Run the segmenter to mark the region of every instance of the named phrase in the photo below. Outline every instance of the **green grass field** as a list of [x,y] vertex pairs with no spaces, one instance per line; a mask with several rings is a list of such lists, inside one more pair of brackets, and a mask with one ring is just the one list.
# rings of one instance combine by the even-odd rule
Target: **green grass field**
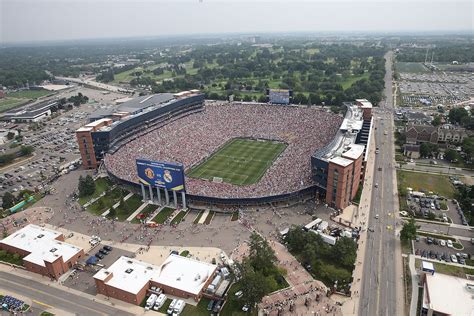
[[413,190],[418,191],[424,190],[427,191],[431,191],[448,198],[453,198],[454,196],[455,190],[454,186],[450,183],[448,176],[428,174],[426,173],[403,171],[398,170],[397,175],[398,181],[401,187],[411,187]]
[[34,99],[51,94],[55,93],[47,90],[22,90],[24,91],[20,91],[12,92],[7,94],[7,97],[19,98]]
[[233,139],[216,152],[208,159],[188,172],[188,176],[198,178],[211,180],[215,177],[220,178],[225,182],[237,185],[248,185],[258,182],[272,163],[283,151],[287,144],[270,141],[261,141],[246,139]]
[[425,67],[424,67],[422,63],[414,62],[397,62],[395,66],[395,67],[398,72],[405,73],[426,73],[430,71]]

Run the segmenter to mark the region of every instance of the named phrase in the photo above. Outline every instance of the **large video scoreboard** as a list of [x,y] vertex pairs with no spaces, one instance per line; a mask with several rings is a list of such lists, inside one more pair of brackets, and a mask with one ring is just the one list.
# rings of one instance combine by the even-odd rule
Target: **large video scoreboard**
[[184,169],[183,165],[179,164],[141,159],[136,159],[138,177],[140,182],[145,185],[150,185],[157,187],[164,188],[169,191],[174,191],[181,192],[185,191],[185,184]]
[[292,91],[287,89],[268,89],[268,92],[269,102],[275,104],[282,104],[286,105],[290,104],[290,99],[292,95]]

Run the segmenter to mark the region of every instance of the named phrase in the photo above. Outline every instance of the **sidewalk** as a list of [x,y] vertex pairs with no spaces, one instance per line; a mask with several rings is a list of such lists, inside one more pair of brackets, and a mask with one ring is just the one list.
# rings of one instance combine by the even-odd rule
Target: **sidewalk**
[[416,271],[415,262],[415,256],[411,254],[409,256],[409,265],[411,277],[412,292],[411,295],[410,311],[409,315],[412,316],[416,316],[418,299],[418,276]]
[[[14,269],[11,267],[0,263],[0,271],[6,272],[10,274],[17,275],[27,279],[36,281],[41,283],[45,285],[45,290],[49,287],[53,287],[62,291],[67,292],[73,295],[80,296],[94,302],[98,302],[115,308],[126,312],[135,314],[136,315],[140,315],[144,314],[144,310],[142,307],[129,304],[125,302],[114,299],[105,300],[105,299],[99,296],[95,296],[82,292],[76,290],[69,287],[62,286],[58,284],[58,283],[40,275],[24,270],[18,269]],[[63,313],[57,313],[57,315],[63,315]]]
[[126,220],[128,222],[132,221],[144,208],[149,205],[150,201],[146,201],[148,202],[143,203],[138,209],[129,216]]
[[373,136],[369,148],[370,150],[367,164],[363,190],[361,195],[360,202],[357,212],[354,216],[353,226],[360,226],[361,230],[355,266],[352,276],[353,276],[353,282],[351,288],[352,295],[350,299],[344,302],[342,309],[343,315],[358,315],[361,286],[361,281],[363,273],[364,263],[367,241],[367,232],[368,218],[370,211],[371,196],[372,184],[375,167],[374,163],[375,161],[375,139]]

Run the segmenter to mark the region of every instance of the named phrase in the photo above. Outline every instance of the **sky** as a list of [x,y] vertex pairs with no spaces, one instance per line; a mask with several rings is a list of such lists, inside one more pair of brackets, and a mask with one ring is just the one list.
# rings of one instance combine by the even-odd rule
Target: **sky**
[[457,0],[287,0],[130,0],[0,0],[0,43],[31,42],[84,39],[207,34],[225,33],[310,32],[350,32],[357,31],[382,32],[473,31],[474,16],[473,1]]

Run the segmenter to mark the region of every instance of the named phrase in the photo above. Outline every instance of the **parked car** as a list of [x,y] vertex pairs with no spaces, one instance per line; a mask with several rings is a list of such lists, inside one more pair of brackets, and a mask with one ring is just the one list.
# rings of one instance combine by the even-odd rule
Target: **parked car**
[[453,248],[453,242],[451,240],[447,240],[446,244],[447,242],[447,247],[449,248]]
[[105,256],[101,253],[99,252],[95,254],[95,258],[96,257],[99,259],[104,259]]
[[446,246],[446,241],[442,239],[441,239],[439,243],[441,247],[442,246]]
[[104,249],[110,252],[111,252],[113,248],[110,246],[106,245],[102,248]]

